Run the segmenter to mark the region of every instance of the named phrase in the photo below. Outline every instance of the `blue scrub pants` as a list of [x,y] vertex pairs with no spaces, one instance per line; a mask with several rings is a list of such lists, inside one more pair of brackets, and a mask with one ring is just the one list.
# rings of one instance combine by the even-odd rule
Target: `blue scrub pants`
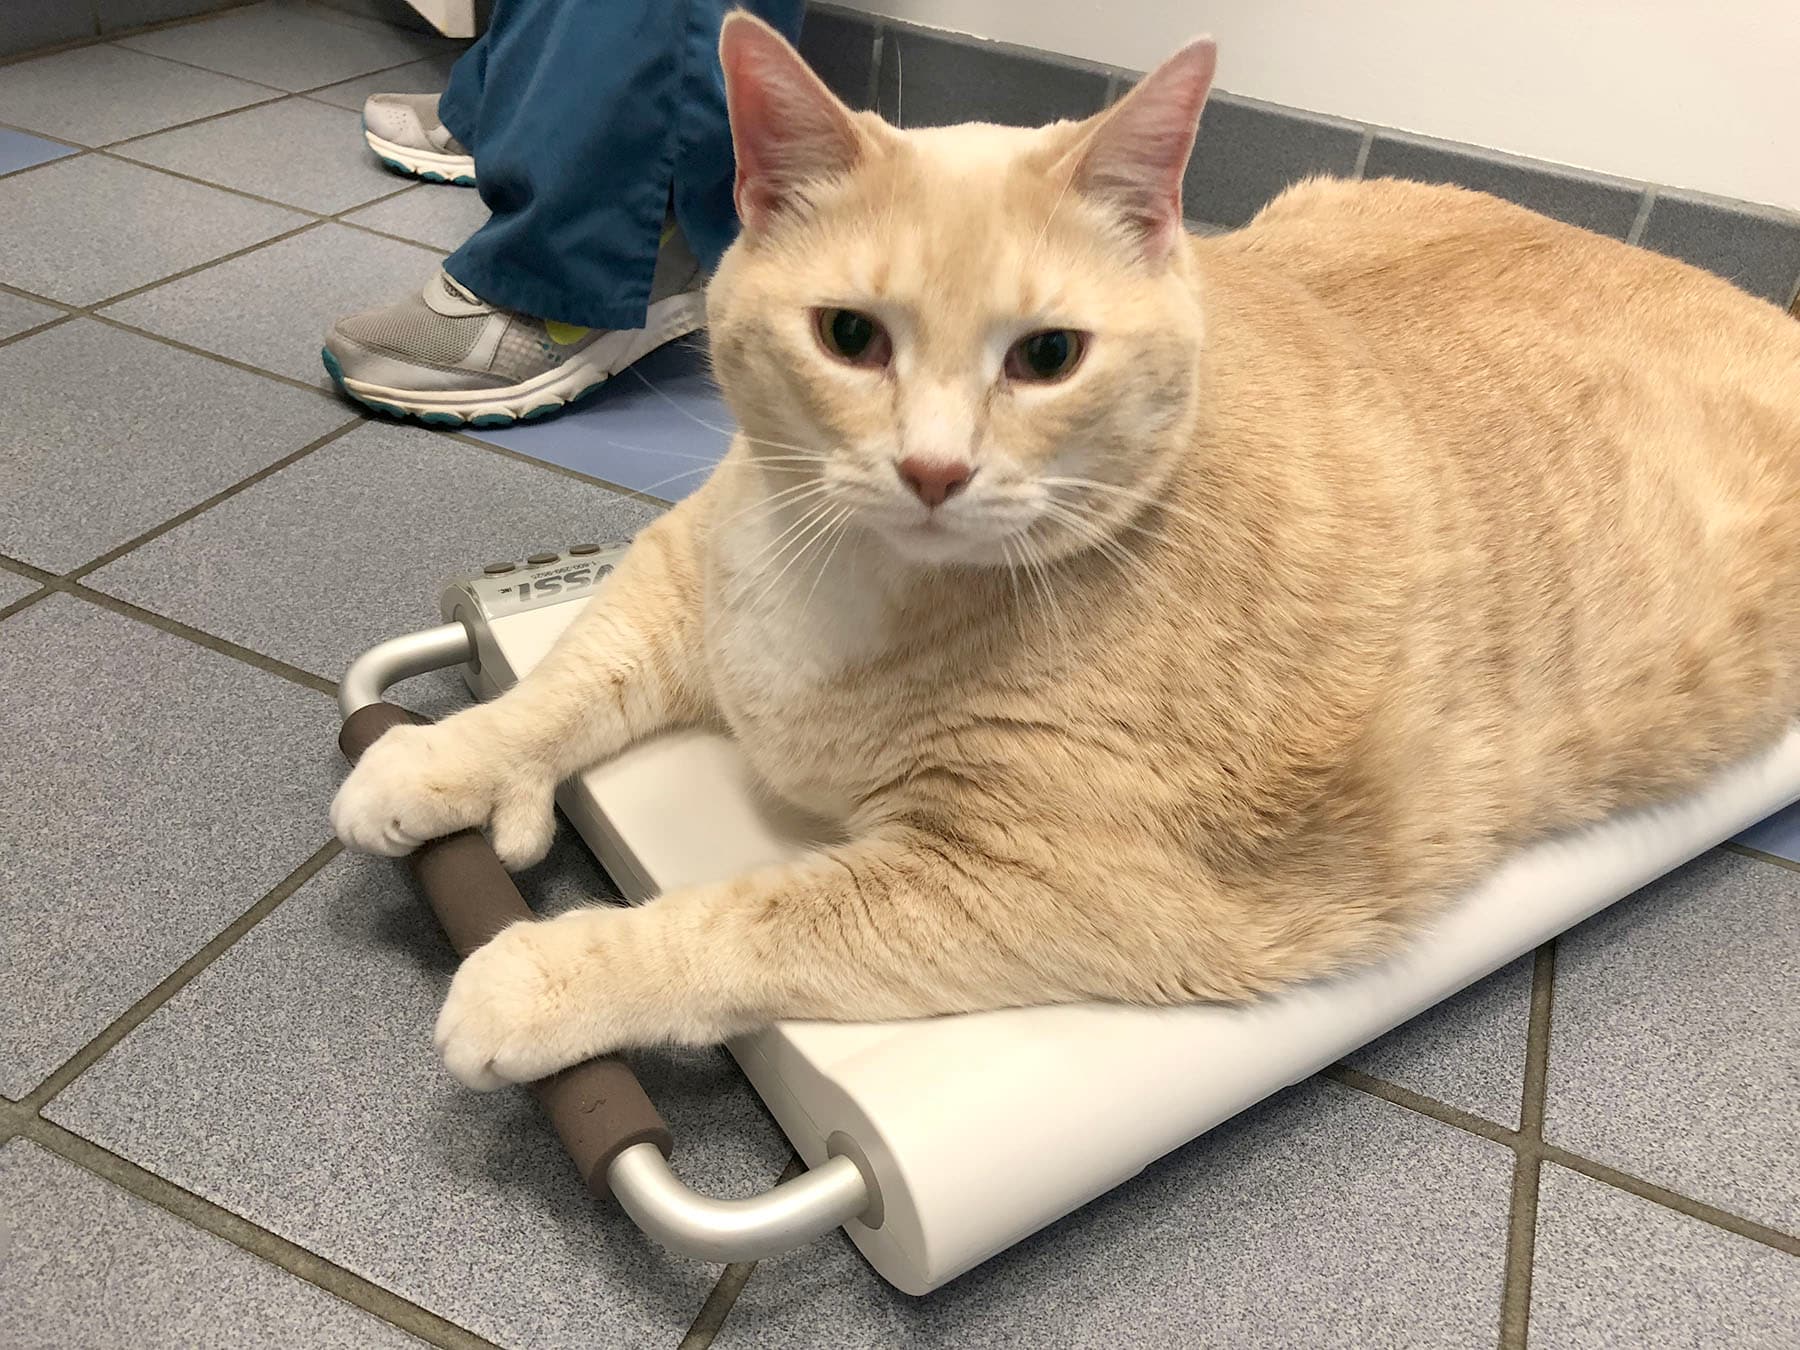
[[438,109],[445,126],[474,156],[480,195],[493,215],[444,265],[455,279],[486,301],[540,318],[597,328],[636,328],[644,325],[660,236],[671,211],[697,257],[710,269],[735,236],[734,167],[717,42],[727,8],[746,7],[794,39],[801,25],[802,0],[497,0],[487,32],[456,64]]

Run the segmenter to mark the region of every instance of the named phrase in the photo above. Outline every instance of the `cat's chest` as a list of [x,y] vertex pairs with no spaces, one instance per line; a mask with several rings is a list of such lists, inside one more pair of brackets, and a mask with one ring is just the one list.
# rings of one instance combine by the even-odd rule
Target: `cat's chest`
[[795,546],[783,557],[780,521],[744,525],[714,538],[708,580],[705,623],[707,667],[713,698],[751,762],[775,791],[813,810],[840,816],[868,782],[879,781],[893,735],[880,700],[858,672],[887,647],[886,602],[865,545],[848,539]]

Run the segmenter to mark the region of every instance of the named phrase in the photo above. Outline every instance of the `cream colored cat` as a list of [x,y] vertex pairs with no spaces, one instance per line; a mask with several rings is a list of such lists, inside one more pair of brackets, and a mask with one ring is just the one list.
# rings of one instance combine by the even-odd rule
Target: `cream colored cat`
[[436,1033],[450,1069],[477,1088],[528,1079],[621,1045],[712,1042],[779,1018],[875,1019],[1068,1000],[1237,1000],[1380,954],[1520,840],[1674,792],[1775,737],[1800,709],[1800,323],[1700,272],[1469,192],[1386,182],[1298,186],[1238,234],[1198,241],[1180,231],[1179,183],[1215,59],[1210,42],[1189,45],[1107,113],[1034,131],[978,125],[902,133],[839,104],[771,30],[735,15],[722,37],[745,226],[708,292],[716,371],[743,431],[709,484],[650,528],[540,669],[496,703],[384,737],[347,780],[332,815],[347,844],[392,855],[459,827],[484,826],[509,865],[530,863],[549,845],[553,784],[662,727],[725,723],[771,790],[843,821],[843,843],[726,884],[509,928],[460,968]]

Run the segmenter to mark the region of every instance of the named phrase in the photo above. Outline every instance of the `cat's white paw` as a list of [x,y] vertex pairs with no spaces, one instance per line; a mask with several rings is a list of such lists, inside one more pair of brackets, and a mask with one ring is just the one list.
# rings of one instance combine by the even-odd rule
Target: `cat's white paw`
[[513,870],[533,864],[546,854],[554,833],[553,797],[555,784],[542,773],[510,763],[504,752],[482,743],[457,718],[435,726],[398,726],[385,733],[365,754],[338,791],[331,806],[331,821],[338,838],[349,847],[390,857],[409,853],[425,841],[469,828],[485,827],[501,862]]
[[604,985],[591,967],[597,956],[589,945],[578,940],[564,919],[521,923],[508,927],[465,959],[456,974],[435,1026],[434,1041],[449,1071],[466,1086],[482,1091],[535,1080],[599,1052],[595,990]]

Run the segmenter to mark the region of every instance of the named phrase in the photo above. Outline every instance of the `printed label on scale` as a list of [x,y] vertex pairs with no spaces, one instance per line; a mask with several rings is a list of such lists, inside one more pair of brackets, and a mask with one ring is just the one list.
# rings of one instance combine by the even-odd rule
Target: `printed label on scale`
[[586,596],[613,571],[629,544],[615,543],[595,549],[588,545],[561,554],[533,555],[533,560],[510,566],[496,564],[483,574],[464,583],[490,618],[515,613]]

